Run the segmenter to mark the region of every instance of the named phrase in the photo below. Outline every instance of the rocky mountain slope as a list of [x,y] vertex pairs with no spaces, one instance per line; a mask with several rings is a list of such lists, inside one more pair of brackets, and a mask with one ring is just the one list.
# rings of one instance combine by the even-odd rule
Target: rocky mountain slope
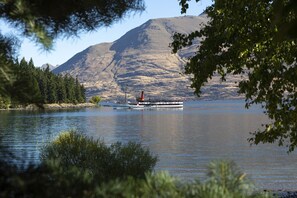
[[43,70],[45,70],[48,66],[50,71],[54,70],[57,66],[53,66],[53,65],[46,63],[48,64],[44,64],[39,68]]
[[[128,98],[133,99],[144,89],[146,98],[157,99],[155,98],[178,99],[196,99],[190,86],[189,76],[183,74],[183,68],[188,57],[194,53],[200,42],[197,40],[194,45],[181,51],[177,54],[172,54],[168,44],[172,42],[172,36],[174,32],[189,33],[197,29],[209,19],[204,15],[199,16],[190,16],[170,18],[156,19],[150,20],[138,27],[129,31],[119,39],[111,43],[103,43],[92,46],[77,54],[65,63],[52,71],[55,73],[69,74],[73,76],[77,76],[87,89],[87,96],[98,95],[107,100],[116,100],[123,99],[126,90]],[[218,77],[214,77],[210,83],[203,88],[203,97],[212,99],[237,97],[236,88],[233,82],[237,80],[233,76],[230,82],[221,84]]]

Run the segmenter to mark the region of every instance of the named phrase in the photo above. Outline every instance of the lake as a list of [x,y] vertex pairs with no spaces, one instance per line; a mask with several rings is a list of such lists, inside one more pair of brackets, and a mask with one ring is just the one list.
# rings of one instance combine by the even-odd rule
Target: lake
[[2,143],[18,156],[27,156],[23,160],[38,163],[40,148],[47,142],[51,140],[61,132],[70,129],[75,129],[95,138],[103,139],[108,145],[117,141],[123,142],[134,141],[139,142],[150,148],[151,152],[158,155],[159,159],[155,171],[166,170],[183,180],[191,180],[195,178],[204,179],[207,164],[213,160],[226,159],[233,160],[255,182],[258,187],[268,189],[297,189],[297,156],[296,152],[286,154],[287,148],[270,144],[251,146],[247,139],[252,136],[248,133],[254,131],[261,127],[261,123],[269,122],[260,107],[254,107],[248,110],[244,108],[244,101],[236,100],[227,100],[225,101],[208,101],[186,102],[183,109],[143,110],[118,110],[108,107],[61,111],[0,111],[0,130],[2,138]]

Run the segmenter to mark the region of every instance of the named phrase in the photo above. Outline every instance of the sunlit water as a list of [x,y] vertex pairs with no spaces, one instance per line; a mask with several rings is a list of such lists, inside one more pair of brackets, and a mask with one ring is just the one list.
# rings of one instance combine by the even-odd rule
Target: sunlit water
[[28,111],[0,111],[0,130],[2,137],[2,143],[17,155],[27,161],[38,163],[40,148],[46,143],[63,131],[70,129],[75,129],[95,138],[102,138],[108,145],[117,141],[125,142],[132,141],[140,142],[147,147],[160,158],[155,170],[166,170],[184,180],[191,180],[195,178],[205,178],[206,167],[209,162],[220,159],[227,159],[235,161],[240,168],[249,175],[258,187],[268,189],[297,189],[297,154],[293,152],[288,155],[285,148],[270,144],[264,145],[251,146],[247,139],[252,136],[248,133],[254,131],[261,127],[261,123],[266,123],[267,119],[260,108],[244,109],[244,101],[202,101],[186,103],[183,109],[150,110],[117,110],[106,107],[65,111],[32,112]]

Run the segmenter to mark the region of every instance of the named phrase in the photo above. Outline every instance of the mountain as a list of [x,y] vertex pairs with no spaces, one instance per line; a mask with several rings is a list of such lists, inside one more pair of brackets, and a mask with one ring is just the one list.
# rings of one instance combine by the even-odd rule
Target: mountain
[[45,70],[48,66],[50,71],[51,71],[55,69],[57,67],[50,64],[46,63],[48,64],[44,64],[39,68],[43,70]]
[[[126,89],[128,98],[134,98],[139,95],[142,90],[145,91],[146,98],[157,99],[155,98],[178,99],[195,99],[190,83],[189,76],[183,74],[184,66],[188,57],[193,55],[199,45],[200,41],[196,40],[192,46],[182,50],[177,54],[172,54],[169,45],[172,41],[172,37],[175,32],[183,33],[187,34],[199,28],[209,20],[204,14],[200,16],[189,16],[169,18],[152,19],[141,25],[129,31],[116,41],[109,43],[102,43],[95,45],[89,47],[83,51],[78,53],[66,62],[53,70],[54,73],[69,74],[77,78],[83,83],[87,90],[87,96],[98,95],[105,99],[110,100],[124,98]],[[215,76],[211,82],[205,87],[203,96],[206,98],[228,98],[237,97],[236,88],[233,82],[237,80],[233,78],[231,83],[221,84],[218,76]]]

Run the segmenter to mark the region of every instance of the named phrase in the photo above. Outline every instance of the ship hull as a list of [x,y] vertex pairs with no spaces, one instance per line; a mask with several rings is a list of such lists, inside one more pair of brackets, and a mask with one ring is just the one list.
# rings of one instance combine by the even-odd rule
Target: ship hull
[[133,103],[128,103],[119,105],[116,107],[114,108],[122,108],[139,109],[146,109],[163,108],[183,108],[183,102],[179,101],[158,101],[154,102],[150,101],[145,101],[141,102]]

